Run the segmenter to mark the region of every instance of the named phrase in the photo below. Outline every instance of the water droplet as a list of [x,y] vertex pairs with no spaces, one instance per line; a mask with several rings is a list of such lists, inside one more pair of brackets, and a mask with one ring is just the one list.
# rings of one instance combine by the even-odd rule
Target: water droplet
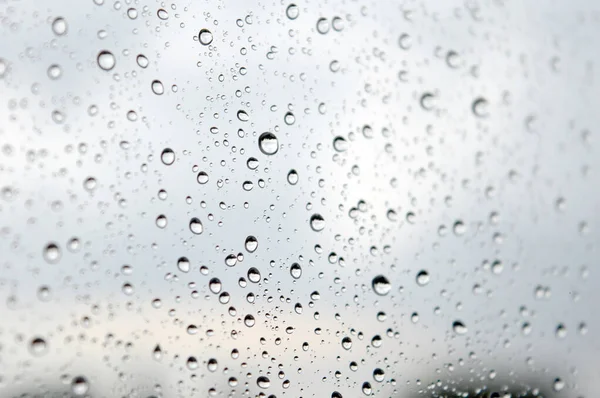
[[217,278],[212,278],[209,282],[209,289],[212,293],[216,294],[220,293],[222,289],[222,285],[221,281]]
[[560,339],[564,339],[567,335],[567,330],[564,324],[561,323],[557,325],[555,333],[556,337]]
[[157,80],[153,80],[151,84],[151,89],[154,94],[158,95],[162,95],[164,92],[164,87],[161,81]]
[[190,270],[190,262],[187,257],[180,257],[177,262],[177,267],[181,272],[188,273]]
[[208,360],[207,365],[207,369],[211,372],[215,372],[218,368],[218,363],[216,359],[212,358]]
[[288,183],[292,185],[296,185],[297,184],[299,180],[299,176],[296,170],[295,169],[291,169],[288,173],[287,178]]
[[187,358],[186,365],[189,370],[195,370],[197,369],[199,365],[198,362],[196,358],[192,356],[191,356]]
[[381,296],[384,296],[388,294],[391,290],[391,285],[389,281],[386,277],[382,275],[377,275],[379,276],[374,277],[372,281],[372,287],[375,293]]
[[382,382],[383,381],[385,376],[385,372],[380,368],[376,368],[373,372],[373,376],[374,380],[378,382]]
[[269,378],[265,377],[266,376],[261,376],[257,378],[257,384],[260,388],[265,389],[269,388],[271,384]]
[[237,261],[237,256],[233,254],[229,254],[225,259],[225,264],[230,267],[232,267],[236,265]]
[[350,337],[344,337],[341,342],[342,347],[346,350],[350,350],[352,347],[352,341]]
[[344,27],[344,23],[343,19],[337,16],[332,19],[332,26],[335,31],[342,31]]
[[137,65],[144,69],[148,67],[149,63],[149,61],[147,57],[142,54],[139,54],[136,58]]
[[371,395],[372,391],[372,388],[370,383],[368,382],[364,382],[362,386],[362,391],[364,394],[368,396]]
[[35,356],[41,356],[47,353],[47,344],[46,342],[43,338],[37,337],[33,339],[32,339],[30,343],[30,352]]
[[244,319],[244,324],[248,327],[253,327],[255,324],[255,318],[251,315],[246,315]]
[[104,50],[98,54],[97,59],[97,63],[99,67],[103,70],[108,71],[112,70],[115,66],[116,64],[116,60],[114,56],[111,52]]
[[558,392],[564,389],[566,383],[559,378],[556,378],[553,383],[553,387],[554,391]]
[[50,79],[55,80],[59,79],[61,77],[62,73],[62,71],[59,65],[53,64],[54,65],[50,65],[47,71],[47,74]]
[[167,226],[168,220],[167,222],[167,217],[164,215],[159,215],[156,219],[155,223],[159,228],[163,229]]
[[290,272],[291,276],[295,279],[299,279],[300,278],[302,274],[302,270],[301,266],[297,263],[293,263],[290,268]]
[[333,141],[333,145],[334,149],[338,152],[344,152],[348,150],[348,144],[345,138],[344,138],[340,136],[336,136]]
[[240,110],[237,112],[237,116],[238,120],[243,121],[241,122],[246,122],[249,120],[249,116],[246,111],[242,110]]
[[73,395],[78,396],[82,396],[86,394],[88,392],[89,388],[89,384],[86,378],[82,376],[77,376],[72,380],[71,385],[71,391]]
[[286,16],[291,20],[295,20],[299,15],[299,8],[295,3],[294,5],[293,3],[289,5],[286,10]]
[[480,97],[476,99],[475,99],[472,104],[472,110],[474,114],[478,117],[483,118],[488,116],[488,102],[485,98]]
[[412,40],[410,35],[405,33],[404,33],[399,36],[398,43],[400,45],[398,46],[404,50],[409,50],[412,45]]
[[211,44],[213,40],[213,36],[211,32],[207,29],[201,29],[198,35],[200,43],[205,46]]
[[420,104],[423,109],[428,111],[433,109],[434,105],[434,100],[435,98],[433,94],[429,93],[425,93],[421,96],[420,100]]
[[319,214],[313,214],[310,219],[310,225],[313,230],[313,231],[318,232],[323,230],[325,226],[325,221],[323,217]]
[[466,231],[466,227],[464,223],[461,221],[459,220],[455,222],[453,226],[453,231],[456,236],[462,236]]
[[66,34],[68,29],[68,27],[65,19],[61,17],[56,17],[52,23],[52,29],[54,33],[58,36],[61,36]]
[[159,10],[158,8],[157,14],[158,18],[162,20],[167,20],[169,17],[169,15],[167,11],[161,8]]
[[259,164],[258,160],[256,158],[252,157],[249,157],[247,161],[247,167],[251,170],[255,170],[258,168]]
[[293,125],[295,122],[295,117],[293,113],[289,112],[287,112],[284,117],[284,122],[288,125]]
[[326,34],[330,29],[330,25],[328,20],[325,18],[321,18],[319,19],[318,19],[316,27],[317,27],[317,31],[322,34]]
[[175,153],[171,148],[166,148],[162,151],[161,156],[161,160],[164,164],[168,166],[173,164],[176,158]]
[[423,270],[419,272],[416,277],[416,281],[419,286],[424,286],[428,284],[430,280],[430,277],[427,271]]
[[97,184],[97,180],[93,177],[89,177],[84,181],[83,185],[85,190],[86,190],[89,192],[91,192],[96,188]]
[[265,132],[260,135],[259,140],[259,148],[263,154],[268,155],[272,155],[277,152],[279,148],[278,139],[274,134],[269,132]]
[[196,235],[202,234],[203,230],[203,225],[201,221],[197,218],[195,217],[190,220],[189,224],[189,228],[192,233]]
[[209,177],[207,173],[203,171],[202,171],[198,173],[197,178],[197,182],[200,184],[205,184],[209,181]]
[[50,242],[52,243],[47,244],[45,248],[44,249],[43,256],[47,263],[54,264],[56,263],[60,260],[61,256],[61,251],[59,247],[56,243]]
[[252,253],[256,250],[258,246],[258,242],[256,237],[250,235],[250,236],[247,237],[245,241],[245,249],[250,253]]
[[467,328],[462,321],[456,320],[458,321],[454,321],[452,327],[454,332],[458,335],[462,335],[466,334],[468,330]]
[[261,277],[260,273],[258,269],[254,267],[251,267],[247,272],[247,276],[249,281],[253,283],[257,283],[260,282]]

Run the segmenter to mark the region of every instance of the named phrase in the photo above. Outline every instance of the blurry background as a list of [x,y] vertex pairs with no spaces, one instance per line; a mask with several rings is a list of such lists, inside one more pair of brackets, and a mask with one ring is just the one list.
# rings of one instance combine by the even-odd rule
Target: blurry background
[[600,366],[597,306],[600,187],[595,133],[600,122],[597,78],[600,5],[593,1],[231,1],[174,2],[91,0],[0,0],[0,396],[179,397],[351,397],[452,396],[477,391],[564,397],[593,397]]

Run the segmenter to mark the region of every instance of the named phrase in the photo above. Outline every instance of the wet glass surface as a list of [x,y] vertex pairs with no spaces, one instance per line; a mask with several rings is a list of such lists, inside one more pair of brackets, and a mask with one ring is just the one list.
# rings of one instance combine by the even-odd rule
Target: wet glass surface
[[600,241],[600,156],[595,139],[600,121],[598,89],[600,3],[589,1],[305,1],[301,2],[205,1],[170,2],[94,0],[0,1],[0,397],[339,397],[497,396],[592,397],[597,391],[599,337],[597,260]]

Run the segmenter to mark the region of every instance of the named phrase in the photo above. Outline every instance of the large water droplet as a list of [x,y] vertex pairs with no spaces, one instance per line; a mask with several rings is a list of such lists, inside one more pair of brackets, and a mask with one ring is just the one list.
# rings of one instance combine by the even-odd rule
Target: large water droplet
[[324,229],[325,225],[325,221],[323,217],[319,214],[313,214],[310,219],[310,225],[313,230],[317,232],[321,231]]
[[111,52],[104,50],[98,54],[97,59],[97,63],[102,70],[108,71],[112,70],[115,66],[116,64],[116,60],[114,56]]
[[209,289],[212,293],[216,294],[220,293],[222,288],[222,284],[220,280],[217,278],[212,278],[209,282]]
[[374,277],[372,281],[372,287],[375,293],[381,296],[387,295],[390,291],[391,289],[391,285],[389,281],[386,277],[382,275],[377,275],[379,276]]
[[257,248],[258,246],[258,242],[256,237],[250,235],[250,236],[247,237],[245,241],[245,248],[249,253],[253,253]]
[[344,152],[348,150],[348,144],[345,138],[338,136],[339,137],[335,137],[333,141],[333,145],[334,149],[338,152]]
[[71,385],[71,391],[73,395],[78,396],[82,396],[86,394],[88,392],[89,388],[89,384],[86,378],[82,376],[77,376],[72,380]]
[[56,263],[60,260],[61,256],[61,251],[59,247],[56,243],[52,242],[48,244],[47,244],[44,249],[43,256],[47,263],[54,264]]
[[32,339],[30,343],[30,352],[35,356],[41,356],[47,353],[47,344],[46,342],[43,338],[37,337],[33,339]]
[[259,138],[259,150],[266,155],[271,155],[275,154],[278,150],[279,146],[277,137],[272,133],[266,132],[261,134]]
[[260,388],[265,389],[269,388],[271,384],[269,378],[268,378],[265,376],[261,376],[257,378],[257,384]]
[[458,321],[454,321],[452,327],[454,332],[459,335],[463,335],[467,333],[468,330],[464,323],[462,321],[456,320]]
[[299,15],[299,7],[295,4],[291,3],[293,4],[288,5],[287,9],[286,10],[286,16],[291,20],[295,20]]
[[61,17],[56,17],[52,23],[52,29],[54,33],[58,36],[61,36],[66,34],[68,29],[68,26],[65,19]]
[[317,31],[322,34],[326,34],[330,29],[330,25],[328,20],[325,18],[321,18],[319,19],[318,19],[316,27],[317,27]]
[[180,257],[177,262],[177,267],[181,272],[188,273],[190,270],[190,262],[187,257]]
[[176,156],[174,151],[170,148],[166,148],[162,151],[161,156],[161,161],[166,165],[171,165],[174,163]]
[[201,29],[198,35],[200,43],[205,46],[211,44],[213,40],[213,36],[211,32],[207,29]]
[[247,274],[248,278],[252,283],[256,283],[260,282],[261,276],[261,275],[258,269],[254,267],[252,267],[248,270]]
[[430,280],[430,277],[427,271],[423,270],[419,272],[416,277],[416,281],[419,286],[424,286],[428,284]]
[[164,87],[161,81],[159,80],[153,80],[151,84],[151,89],[154,94],[158,95],[162,95],[164,92]]
[[488,116],[488,102],[485,98],[479,97],[474,100],[472,104],[472,110],[474,114],[478,117],[483,118]]
[[292,185],[296,185],[297,184],[299,180],[299,176],[296,170],[295,169],[291,169],[288,173],[287,178],[288,183]]
[[302,270],[301,266],[297,263],[293,263],[290,268],[290,272],[291,276],[295,279],[299,279],[300,278],[302,274]]
[[189,227],[190,231],[196,235],[202,234],[203,230],[203,225],[201,221],[197,218],[195,217],[191,219],[189,223]]

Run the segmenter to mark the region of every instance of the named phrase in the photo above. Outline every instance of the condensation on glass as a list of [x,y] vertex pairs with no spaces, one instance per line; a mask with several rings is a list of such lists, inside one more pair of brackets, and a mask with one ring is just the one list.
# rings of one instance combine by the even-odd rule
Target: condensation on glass
[[0,5],[0,397],[340,397],[495,396],[593,397],[599,388],[598,250],[600,243],[600,154],[596,148],[599,122],[600,3],[592,1],[314,1],[254,1],[7,0]]

